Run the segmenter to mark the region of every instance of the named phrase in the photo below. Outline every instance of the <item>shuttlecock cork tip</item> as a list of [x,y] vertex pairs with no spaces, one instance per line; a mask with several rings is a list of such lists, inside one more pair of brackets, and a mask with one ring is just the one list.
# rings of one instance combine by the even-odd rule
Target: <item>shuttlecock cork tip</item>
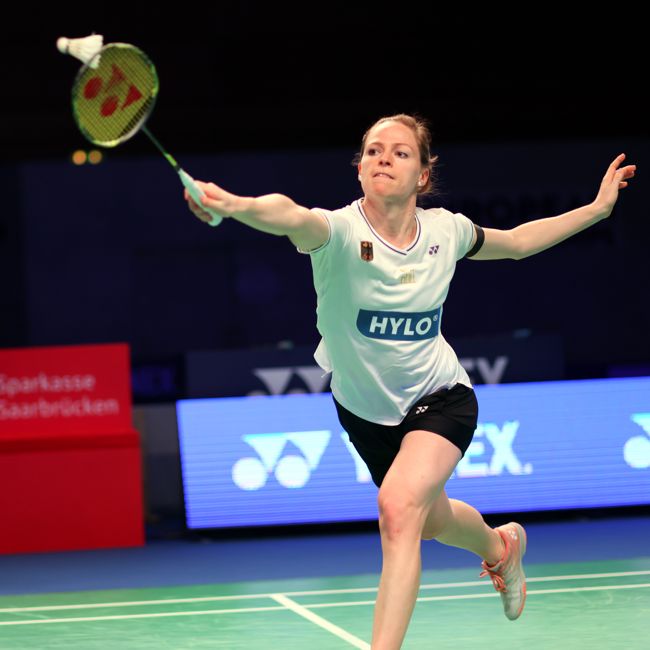
[[99,63],[99,59],[98,54],[101,50],[103,43],[103,36],[96,34],[86,37],[69,39],[71,38],[60,37],[57,41],[57,47],[61,53],[70,55],[86,64],[90,65],[90,67],[97,68]]

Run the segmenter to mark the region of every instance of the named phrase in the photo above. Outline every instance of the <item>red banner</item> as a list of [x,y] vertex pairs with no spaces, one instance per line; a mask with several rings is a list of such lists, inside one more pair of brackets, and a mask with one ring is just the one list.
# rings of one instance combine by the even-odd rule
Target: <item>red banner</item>
[[67,434],[132,430],[129,348],[126,344],[106,344],[0,350],[0,439],[18,434]]
[[0,350],[0,507],[3,534],[0,538],[0,553],[11,553],[141,545],[144,539],[140,440],[131,416],[129,347],[125,344],[96,345]]

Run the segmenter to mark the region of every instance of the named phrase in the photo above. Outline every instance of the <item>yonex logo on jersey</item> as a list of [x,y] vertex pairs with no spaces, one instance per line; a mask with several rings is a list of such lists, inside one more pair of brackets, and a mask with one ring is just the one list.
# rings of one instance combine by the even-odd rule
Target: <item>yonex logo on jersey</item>
[[422,340],[436,337],[439,333],[442,305],[436,309],[429,312],[418,312],[414,313],[404,312],[373,311],[360,309],[357,319],[357,328],[364,336],[375,339],[394,340]]
[[428,252],[430,256],[437,254],[437,253],[439,249],[439,245],[434,245],[429,247]]

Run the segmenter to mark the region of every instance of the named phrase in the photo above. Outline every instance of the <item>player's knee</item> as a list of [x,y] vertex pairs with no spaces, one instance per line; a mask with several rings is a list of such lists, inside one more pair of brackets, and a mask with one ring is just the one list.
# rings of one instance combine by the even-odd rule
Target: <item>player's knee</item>
[[381,535],[389,541],[393,541],[405,535],[416,534],[420,533],[418,523],[420,519],[418,509],[413,500],[406,495],[380,491],[378,498],[379,516],[379,524]]

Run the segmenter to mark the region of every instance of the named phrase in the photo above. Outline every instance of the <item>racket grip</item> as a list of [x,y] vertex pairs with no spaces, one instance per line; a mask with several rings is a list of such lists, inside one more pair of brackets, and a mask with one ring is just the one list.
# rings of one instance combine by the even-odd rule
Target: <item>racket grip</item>
[[204,195],[204,192],[197,186],[192,177],[183,170],[181,168],[178,172],[181,181],[194,201],[210,214],[212,218],[208,225],[215,227],[219,225],[223,219],[220,215],[214,213],[208,208],[201,205],[201,199]]

